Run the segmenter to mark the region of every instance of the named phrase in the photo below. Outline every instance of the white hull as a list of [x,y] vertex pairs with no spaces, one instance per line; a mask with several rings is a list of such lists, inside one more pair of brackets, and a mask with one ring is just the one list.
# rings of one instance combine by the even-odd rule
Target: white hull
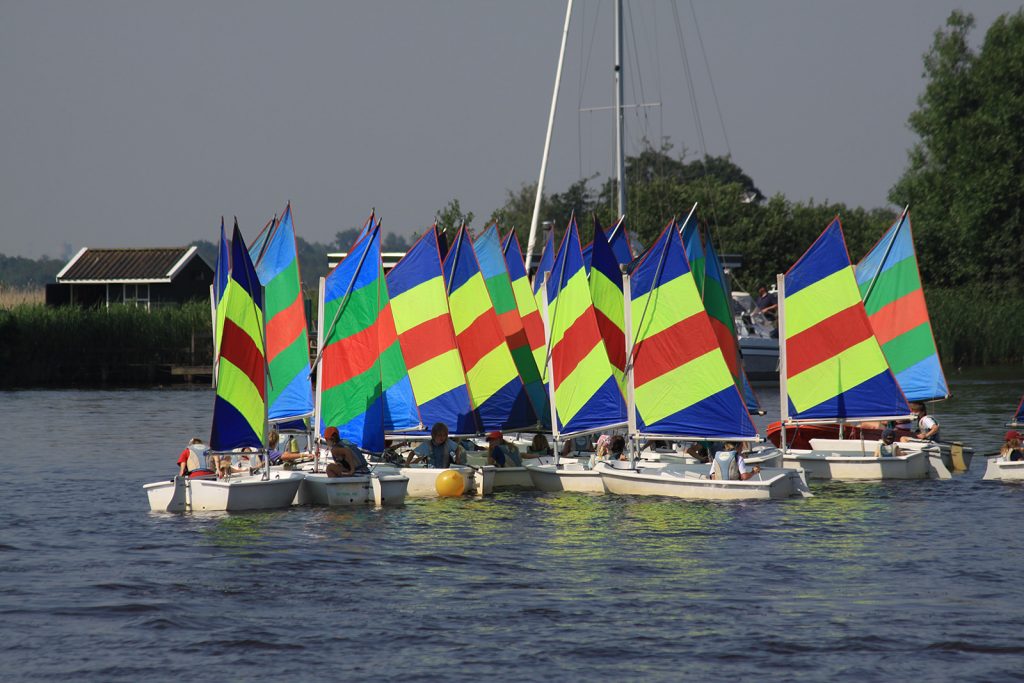
[[152,511],[180,512],[193,511],[238,511],[286,508],[290,506],[304,478],[302,473],[290,472],[286,474],[272,474],[270,480],[263,480],[261,475],[215,479],[189,479],[176,476],[174,480],[151,483],[144,485]]
[[353,477],[329,477],[324,473],[308,473],[301,487],[307,492],[309,502],[316,505],[339,506],[367,505],[388,506],[402,505],[405,500],[409,478],[399,475],[369,475]]
[[527,468],[536,489],[547,492],[560,492],[605,493],[606,491],[600,472],[595,469],[586,469],[580,462],[564,462],[557,465],[543,465],[531,466]]
[[[969,469],[974,453],[973,448],[964,446],[957,442],[952,443],[942,442],[911,441],[898,443],[898,448],[910,451],[920,451],[930,455],[940,456],[944,466],[951,471],[965,471]],[[879,442],[874,440],[864,441],[857,439],[810,439],[810,444],[813,450],[828,451],[866,456],[873,456],[875,447]]]
[[818,480],[866,481],[938,478],[948,478],[949,474],[937,455],[932,461],[923,451],[895,457],[878,457],[855,454],[845,454],[828,451],[816,451],[792,450],[785,453],[784,460],[785,467],[798,467],[805,470],[807,479]]
[[1009,461],[1005,460],[1000,457],[987,458],[987,466],[982,480],[1018,482],[1024,482],[1024,461]]
[[374,469],[379,475],[397,474],[408,478],[406,498],[434,498],[438,497],[436,482],[438,476],[449,469],[457,471],[462,475],[465,481],[464,495],[489,495],[493,492],[495,467],[491,466],[475,469],[471,467],[460,465],[454,465],[450,468],[432,468],[415,466],[398,468],[384,465],[375,465]]
[[528,468],[524,467],[517,467],[495,468],[494,473],[493,489],[499,489],[517,488],[520,489],[534,489],[535,487]]
[[704,464],[694,465],[649,465],[641,463],[634,469],[627,463],[602,463],[598,468],[608,492],[620,495],[663,496],[694,500],[768,500],[811,495],[801,469],[763,468],[759,474],[748,480],[713,480],[708,477],[709,466]]

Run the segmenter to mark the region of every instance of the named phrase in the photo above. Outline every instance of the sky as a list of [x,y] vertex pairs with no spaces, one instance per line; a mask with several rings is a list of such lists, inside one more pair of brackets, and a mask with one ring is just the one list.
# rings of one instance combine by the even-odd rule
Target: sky
[[[310,241],[329,243],[338,231],[359,226],[375,207],[386,230],[406,235],[423,230],[452,198],[476,215],[476,226],[520,187],[538,178],[566,4],[555,0],[367,0],[363,2],[237,0],[156,2],[152,0],[0,0],[0,255],[63,258],[83,247],[177,246],[217,238],[220,216],[237,216],[247,239],[291,200],[297,234]],[[888,191],[903,173],[915,138],[906,123],[924,86],[922,58],[952,9],[963,8],[977,18],[971,42],[977,47],[993,19],[1020,8],[1020,2],[923,0],[771,0],[676,0],[626,1],[625,103],[660,103],[626,111],[626,154],[638,152],[644,140],[668,139],[690,161],[702,152],[731,156],[765,194],[873,208],[888,205]],[[613,121],[609,110],[580,111],[612,105],[612,1],[575,1],[545,189],[559,193],[580,177],[613,174]]]

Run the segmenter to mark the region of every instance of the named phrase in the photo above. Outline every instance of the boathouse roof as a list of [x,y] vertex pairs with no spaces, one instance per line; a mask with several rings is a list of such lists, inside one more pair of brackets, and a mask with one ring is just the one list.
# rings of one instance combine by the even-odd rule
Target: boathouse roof
[[57,283],[65,284],[136,283],[169,283],[190,261],[199,257],[195,246],[152,248],[82,248],[56,276]]

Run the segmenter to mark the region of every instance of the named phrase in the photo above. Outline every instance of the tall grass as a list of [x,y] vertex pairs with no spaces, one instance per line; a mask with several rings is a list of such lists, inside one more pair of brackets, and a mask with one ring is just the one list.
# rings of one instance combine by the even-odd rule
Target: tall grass
[[209,306],[201,301],[178,307],[161,307],[150,312],[130,306],[88,309],[71,306],[57,307],[23,304],[0,312],[0,365],[4,370],[0,375],[0,386],[86,386],[154,383],[162,379],[162,372],[170,365],[210,365],[212,358],[212,339]]
[[946,368],[1020,364],[1024,359],[1024,294],[983,286],[975,286],[961,289],[927,289],[926,294],[934,334],[940,357]]
[[0,282],[0,310],[10,310],[19,305],[34,304],[34,305],[43,304],[45,300],[45,290],[38,287],[29,288],[13,287]]

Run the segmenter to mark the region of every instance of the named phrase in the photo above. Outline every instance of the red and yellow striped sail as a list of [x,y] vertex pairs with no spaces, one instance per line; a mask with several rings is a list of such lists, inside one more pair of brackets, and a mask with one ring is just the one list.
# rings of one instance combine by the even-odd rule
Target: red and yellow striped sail
[[537,418],[504,336],[467,231],[464,226],[459,231],[443,264],[451,316],[471,398],[483,430],[513,430],[537,425]]
[[905,417],[910,413],[908,404],[888,365],[867,316],[848,255],[840,222],[837,217],[784,277],[782,340],[780,351],[784,355],[786,392],[783,418],[808,421],[871,420]]
[[613,372],[621,388],[625,389],[624,376],[626,361],[625,339],[624,302],[622,279],[618,261],[603,231],[596,226],[591,251],[591,266],[589,278],[590,291],[599,327]]
[[266,398],[266,363],[263,336],[263,297],[262,288],[236,222],[231,247],[231,272],[217,311],[223,316],[217,363],[218,375],[210,446],[213,451],[227,451],[242,447],[263,448],[267,407]]
[[438,422],[446,423],[451,434],[468,435],[480,432],[471,404],[448,305],[436,229],[430,228],[387,275],[387,283],[396,329],[415,397],[424,425],[428,428]]
[[681,237],[673,220],[663,231],[660,237],[636,266],[630,278],[632,332],[634,343],[632,382],[634,389],[638,433],[677,437],[728,439],[748,439],[756,436],[756,430],[731,374],[703,304],[687,260]]
[[622,393],[612,371],[591,298],[576,222],[573,216],[554,261],[547,288],[548,314],[551,339],[550,379],[554,392],[558,434],[588,433],[626,422],[626,411]]

